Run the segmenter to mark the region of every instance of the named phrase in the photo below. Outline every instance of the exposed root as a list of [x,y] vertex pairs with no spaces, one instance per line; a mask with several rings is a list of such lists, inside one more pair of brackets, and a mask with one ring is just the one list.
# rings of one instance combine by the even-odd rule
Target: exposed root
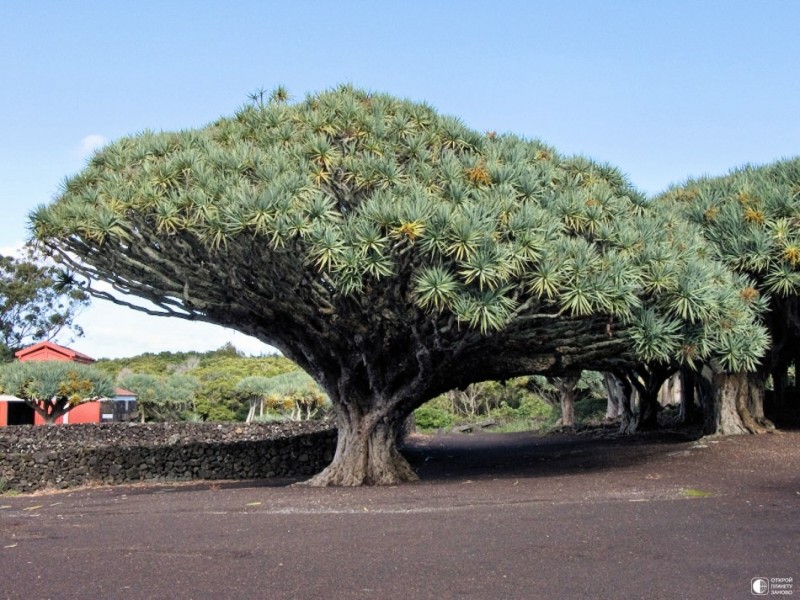
[[390,463],[372,464],[366,470],[346,468],[346,462],[334,462],[321,472],[310,479],[294,485],[308,487],[329,487],[333,486],[348,487],[355,487],[367,485],[397,485],[403,483],[417,481],[418,477],[406,460],[398,452],[399,460],[395,460]]
[[369,433],[345,431],[340,427],[335,456],[331,464],[320,473],[302,484],[306,486],[319,487],[337,486],[352,487],[367,485],[392,485],[419,480],[408,462],[397,449],[395,432],[390,428],[378,426]]
[[746,381],[737,388],[735,404],[736,411],[741,421],[742,426],[751,434],[762,434],[774,429],[774,425],[766,418],[756,418],[752,413],[750,407],[750,396],[753,392],[744,375]]

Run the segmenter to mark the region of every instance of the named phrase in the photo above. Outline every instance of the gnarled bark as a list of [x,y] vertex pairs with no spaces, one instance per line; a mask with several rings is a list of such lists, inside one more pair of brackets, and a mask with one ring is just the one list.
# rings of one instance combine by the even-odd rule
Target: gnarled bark
[[625,393],[622,385],[619,379],[608,371],[603,373],[604,382],[607,398],[606,419],[612,420],[623,416],[623,407],[626,401]]
[[713,376],[715,391],[711,414],[706,416],[706,432],[727,435],[732,435],[752,433],[763,433],[775,427],[763,416],[763,384],[752,375],[745,372],[738,373],[718,373]]
[[643,430],[651,430],[658,427],[658,414],[661,407],[658,401],[659,390],[664,382],[674,372],[674,368],[668,365],[651,364],[653,365],[640,365],[634,368],[623,371],[620,376],[625,379],[636,392],[638,397],[638,402],[634,407],[632,402],[624,409],[621,429],[622,433],[630,434]]
[[[326,389],[337,415],[339,438],[333,463],[306,484],[313,486],[391,485],[417,478],[398,448],[397,441],[408,415],[429,399],[448,390],[465,387],[470,382],[504,378],[538,371],[558,375],[577,359],[609,366],[625,359],[620,350],[625,341],[617,338],[609,339],[603,332],[604,322],[552,322],[547,331],[538,331],[536,353],[525,354],[516,346],[530,339],[512,325],[508,330],[491,335],[462,333],[450,324],[421,321],[419,313],[409,311],[407,323],[411,326],[391,328],[374,321],[368,330],[354,318],[327,332],[324,345],[319,338],[284,349],[288,357],[296,361]],[[376,295],[376,305],[382,301]]]
[[551,384],[555,386],[558,391],[560,401],[561,417],[557,424],[563,427],[574,427],[575,423],[575,413],[576,387],[579,380],[578,376],[566,376],[562,377],[556,377],[548,378]]
[[320,473],[303,484],[317,487],[332,486],[392,485],[419,479],[410,465],[397,448],[397,438],[404,421],[386,418],[378,420],[372,415],[362,415],[355,412],[344,411],[343,416],[338,419],[338,437],[336,451],[332,463]]

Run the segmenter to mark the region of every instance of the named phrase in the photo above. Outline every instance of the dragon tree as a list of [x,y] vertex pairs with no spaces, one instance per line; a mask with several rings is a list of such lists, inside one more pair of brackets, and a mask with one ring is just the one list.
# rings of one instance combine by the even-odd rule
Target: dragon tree
[[748,275],[767,308],[764,319],[772,340],[765,357],[756,371],[743,382],[737,411],[725,426],[726,431],[746,430],[757,432],[770,424],[764,421],[763,400],[766,379],[772,378],[776,410],[797,411],[797,406],[791,407],[784,393],[789,366],[794,366],[795,378],[800,370],[800,158],[782,160],[766,166],[748,166],[737,169],[724,176],[691,180],[664,193],[657,201],[679,211],[683,217],[697,224],[713,248],[715,257],[736,271]]
[[[327,393],[336,411],[339,436],[333,463],[308,482],[313,485],[391,484],[416,478],[395,444],[398,431],[411,411],[439,393],[475,382],[527,374],[570,375],[585,369],[608,370],[644,359],[694,361],[714,356],[729,370],[752,368],[766,344],[766,333],[758,323],[749,281],[713,260],[701,234],[694,227],[653,210],[616,169],[579,157],[564,157],[542,143],[509,135],[481,134],[423,104],[345,86],[290,103],[281,89],[268,101],[257,101],[199,130],[160,133],[146,132],[119,140],[98,152],[82,172],[66,181],[55,203],[37,209],[31,217],[34,236],[81,278],[94,295],[150,313],[212,322],[250,334],[276,347],[306,370]],[[151,301],[148,307],[129,300],[131,294]]]
[[109,398],[114,395],[114,387],[110,378],[95,366],[63,361],[38,361],[16,362],[0,365],[0,392],[17,396],[40,416],[45,423],[51,424],[74,408],[83,403]]

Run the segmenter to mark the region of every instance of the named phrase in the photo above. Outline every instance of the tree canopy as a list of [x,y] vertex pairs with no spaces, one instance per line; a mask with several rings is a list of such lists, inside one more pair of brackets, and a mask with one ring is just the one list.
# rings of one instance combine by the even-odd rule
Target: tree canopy
[[[480,134],[422,104],[344,86],[289,105],[279,93],[268,103],[256,102],[200,130],[165,133],[146,132],[114,142],[93,157],[85,170],[67,181],[57,201],[32,214],[33,231],[39,240],[90,281],[108,281],[116,292],[144,297],[157,306],[149,312],[209,321],[239,329],[281,349],[319,382],[337,410],[340,443],[333,464],[313,481],[322,484],[389,483],[414,477],[393,444],[398,425],[415,407],[439,393],[477,381],[534,373],[567,374],[586,368],[602,370],[637,361],[716,361],[729,370],[753,368],[769,340],[756,318],[762,306],[750,280],[725,268],[696,227],[652,206],[614,168],[579,157],[565,157],[540,142],[510,135]],[[130,304],[123,296],[91,287],[95,295]]]
[[800,157],[764,166],[747,166],[734,170],[726,176],[690,180],[665,192],[658,200],[676,205],[686,217],[700,226],[703,235],[710,241],[717,257],[738,271],[746,273],[752,278],[763,292],[779,298],[797,297],[800,293]]
[[42,258],[30,250],[23,259],[0,255],[0,361],[12,359],[14,352],[33,342],[52,339],[64,330],[70,330],[77,335],[81,335],[81,329],[73,321],[77,313],[88,301],[88,295],[69,278],[65,278],[57,267],[43,264]]
[[769,310],[763,315],[773,340],[766,358],[759,370],[763,377],[771,373],[776,393],[780,394],[789,364],[800,368],[800,158],[792,158],[761,166],[751,165],[736,169],[725,176],[690,180],[665,192],[656,202],[679,212],[681,216],[697,224],[713,250],[715,257],[736,271],[747,275],[754,283],[753,295],[758,293]]

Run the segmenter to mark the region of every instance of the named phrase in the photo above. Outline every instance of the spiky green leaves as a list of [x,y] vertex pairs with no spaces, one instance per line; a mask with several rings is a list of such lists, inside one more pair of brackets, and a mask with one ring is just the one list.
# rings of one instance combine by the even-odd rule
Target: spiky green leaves
[[675,206],[693,221],[703,226],[703,233],[711,241],[716,252],[721,259],[739,271],[751,274],[763,283],[764,291],[784,297],[796,295],[800,292],[800,197],[797,193],[800,177],[800,158],[778,162],[764,167],[746,167],[732,172],[724,177],[691,181],[666,193],[661,201]]
[[767,290],[780,296],[785,296],[796,295],[800,289],[800,272],[789,263],[780,263],[771,268],[764,281]]
[[[251,298],[288,296],[282,280],[290,276],[301,287],[292,288],[299,301],[371,311],[370,297],[383,296],[379,319],[454,319],[487,335],[530,313],[575,319],[602,317],[639,330],[636,347],[641,355],[661,360],[677,356],[693,334],[704,340],[696,354],[706,356],[718,349],[721,338],[708,334],[725,305],[716,289],[735,285],[719,273],[697,232],[650,208],[615,169],[581,158],[564,158],[542,144],[509,136],[481,135],[423,105],[344,87],[295,103],[255,96],[252,105],[199,131],[141,135],[121,140],[96,155],[86,170],[67,183],[58,203],[33,215],[37,236],[89,261],[139,252],[148,259],[126,265],[124,259],[110,260],[99,271],[148,288],[156,270],[167,288],[184,290],[194,274],[186,272],[187,255],[239,285]],[[762,231],[773,216],[751,200],[740,216],[753,231]],[[784,225],[781,238],[768,237],[769,244],[780,244],[789,261],[795,255],[793,232]],[[193,286],[227,306],[233,294],[209,289],[207,278]],[[743,307],[732,321],[751,326],[755,307]],[[140,267],[156,254],[161,260],[158,267]]]
[[419,305],[424,309],[439,312],[452,305],[457,299],[462,286],[455,276],[439,265],[423,269],[415,276],[415,292]]
[[107,375],[95,367],[78,363],[51,361],[16,363],[4,364],[0,370],[0,391],[11,394],[31,403],[58,403],[66,407],[71,407],[89,400],[112,396],[114,392],[113,384]]

